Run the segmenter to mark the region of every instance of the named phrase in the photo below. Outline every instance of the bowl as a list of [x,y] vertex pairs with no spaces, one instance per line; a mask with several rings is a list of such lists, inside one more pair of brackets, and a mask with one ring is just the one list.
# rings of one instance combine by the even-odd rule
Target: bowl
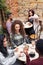
[[33,52],[29,53],[30,58],[31,57],[34,57],[36,55],[34,54],[36,53]]

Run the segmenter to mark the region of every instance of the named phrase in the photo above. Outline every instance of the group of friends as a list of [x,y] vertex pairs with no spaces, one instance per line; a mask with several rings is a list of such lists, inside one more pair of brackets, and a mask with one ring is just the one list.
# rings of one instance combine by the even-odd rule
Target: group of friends
[[[17,51],[18,49],[14,47],[15,45],[18,46],[24,43],[25,41],[26,43],[30,43],[30,39],[29,38],[28,35],[35,34],[35,30],[34,30],[33,26],[28,30],[28,35],[26,34],[26,31],[25,32],[24,25],[23,24],[22,21],[19,20],[15,20],[13,21],[12,17],[11,17],[12,14],[10,12],[7,16],[8,17],[8,19],[6,23],[5,32],[4,34],[0,34],[0,65],[25,65],[25,63],[17,59],[19,56],[21,56],[21,53],[18,54],[15,54],[14,52]],[[26,54],[26,65],[43,65],[43,39],[40,39],[36,41],[36,50],[39,53],[39,56],[40,56],[37,60],[30,61],[30,59],[29,59],[29,54],[28,54],[28,51],[24,50],[23,53],[25,53]],[[35,14],[33,10],[29,10],[29,12],[28,13],[29,15],[28,15],[28,20],[26,20],[33,24],[34,18],[36,17],[38,19],[39,17]],[[9,40],[12,43],[12,45],[14,48],[13,49],[9,49],[7,45],[8,42],[7,41]],[[38,24],[40,23],[38,22]],[[37,22],[36,22],[37,23]],[[5,35],[6,34],[6,35]],[[14,48],[15,48],[15,49]]]

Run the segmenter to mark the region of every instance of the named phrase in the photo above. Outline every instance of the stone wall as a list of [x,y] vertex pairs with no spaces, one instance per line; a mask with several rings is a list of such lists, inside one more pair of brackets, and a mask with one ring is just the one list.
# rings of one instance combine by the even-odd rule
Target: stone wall
[[[19,17],[25,19],[27,19],[28,15],[28,11],[29,9],[33,9],[37,15],[41,18],[43,18],[43,0],[9,0],[10,4],[9,2],[9,7],[11,11],[12,12],[14,17]],[[8,3],[7,2],[7,4],[8,4]]]
[[6,0],[7,5],[9,9],[12,13],[13,16],[16,17],[18,16],[18,11],[17,13],[18,9],[18,4],[17,0]]

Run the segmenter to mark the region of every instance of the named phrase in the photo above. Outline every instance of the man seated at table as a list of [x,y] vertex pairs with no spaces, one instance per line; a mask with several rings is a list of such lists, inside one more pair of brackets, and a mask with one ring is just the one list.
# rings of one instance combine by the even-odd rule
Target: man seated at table
[[28,52],[26,51],[24,51],[26,55],[26,65],[43,65],[43,39],[39,39],[36,43],[36,50],[39,54],[39,58],[38,58],[34,60],[30,61]]

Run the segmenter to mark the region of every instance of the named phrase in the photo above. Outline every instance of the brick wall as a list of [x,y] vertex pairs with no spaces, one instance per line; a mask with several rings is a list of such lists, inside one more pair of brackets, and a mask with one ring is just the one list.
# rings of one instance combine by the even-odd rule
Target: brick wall
[[43,18],[43,0],[10,0],[6,3],[9,4],[9,8],[11,12],[12,12],[14,17],[18,17],[22,18],[27,19],[28,15],[28,10],[31,9],[35,10],[35,13],[38,14],[39,17],[42,18]]

